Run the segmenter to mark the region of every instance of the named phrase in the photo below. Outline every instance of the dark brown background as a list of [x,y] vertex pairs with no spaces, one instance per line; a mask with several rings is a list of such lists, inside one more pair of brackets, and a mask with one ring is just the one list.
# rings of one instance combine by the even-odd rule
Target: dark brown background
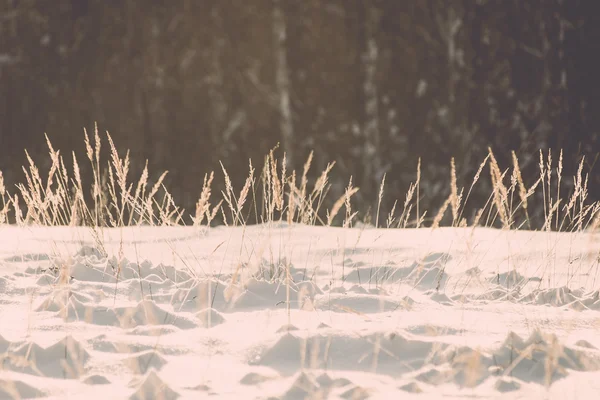
[[[82,128],[93,130],[94,122],[111,133],[120,149],[132,149],[133,173],[138,175],[147,157],[154,179],[164,169],[171,171],[167,183],[180,204],[191,210],[199,194],[204,172],[217,168],[222,159],[238,185],[246,178],[248,157],[259,167],[266,152],[279,141],[290,154],[293,166],[300,169],[311,148],[315,150],[315,171],[335,159],[333,194],[340,194],[351,174],[362,189],[356,200],[363,211],[373,204],[381,176],[387,171],[386,208],[397,198],[403,198],[410,181],[414,181],[418,155],[423,157],[422,207],[438,207],[449,192],[449,160],[455,155],[460,185],[468,186],[491,145],[502,167],[510,166],[510,149],[517,150],[529,186],[535,181],[539,148],[565,149],[566,192],[581,155],[587,155],[586,172],[590,172],[590,199],[600,199],[600,173],[592,167],[600,145],[600,2],[593,0],[371,0],[0,0],[0,166],[9,184],[21,179],[25,147],[42,166],[46,163],[44,131],[64,154],[83,149]],[[290,100],[290,140],[282,135],[281,93],[287,89]],[[485,200],[490,192],[489,183],[482,183],[474,197]],[[277,82],[278,70],[289,81],[287,86]],[[283,25],[288,36],[282,41],[276,41]],[[277,57],[283,49],[287,66]]]

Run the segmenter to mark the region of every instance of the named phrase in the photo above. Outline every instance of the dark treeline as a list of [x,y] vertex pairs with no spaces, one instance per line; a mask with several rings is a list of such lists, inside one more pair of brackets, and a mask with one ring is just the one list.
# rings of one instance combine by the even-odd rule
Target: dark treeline
[[[312,173],[317,174],[331,161],[336,161],[331,199],[341,195],[350,175],[361,189],[355,200],[362,211],[374,205],[382,175],[387,172],[385,206],[388,210],[395,198],[402,199],[410,182],[415,180],[418,157],[422,157],[421,205],[434,213],[448,195],[450,157],[456,158],[459,186],[469,186],[490,145],[503,169],[511,166],[511,149],[517,152],[527,185],[533,184],[538,173],[539,150],[551,148],[556,164],[559,148],[564,150],[563,181],[567,192],[580,158],[586,156],[585,172],[590,173],[590,198],[600,199],[600,174],[594,164],[600,145],[600,2],[592,0],[179,0],[0,0],[0,167],[8,184],[21,181],[25,147],[42,167],[46,158],[44,131],[64,155],[83,150],[82,127],[93,130],[94,123],[111,133],[119,149],[131,149],[132,173],[139,174],[147,158],[155,179],[165,169],[170,171],[167,183],[179,204],[192,211],[206,171],[217,170],[222,159],[238,188],[247,175],[249,157],[260,167],[265,154],[277,143],[287,153],[290,166],[300,170],[311,149],[316,152]],[[491,192],[489,180],[483,178],[469,204],[481,206]]]

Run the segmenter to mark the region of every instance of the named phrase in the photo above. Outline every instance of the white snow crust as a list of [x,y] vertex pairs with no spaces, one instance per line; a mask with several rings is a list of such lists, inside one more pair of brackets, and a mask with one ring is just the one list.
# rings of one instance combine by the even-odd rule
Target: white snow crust
[[482,228],[394,229],[314,227],[300,225],[270,224],[244,227],[136,227],[113,229],[58,227],[49,228],[0,226],[0,398],[93,399],[435,399],[439,398],[566,399],[600,399],[600,233],[585,232],[571,233],[516,231]]

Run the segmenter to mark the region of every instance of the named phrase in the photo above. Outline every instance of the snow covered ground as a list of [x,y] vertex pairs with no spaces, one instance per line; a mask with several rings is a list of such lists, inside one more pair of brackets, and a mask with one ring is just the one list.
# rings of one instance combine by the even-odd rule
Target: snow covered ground
[[198,399],[208,397],[223,399],[302,399],[519,398],[592,399],[600,396],[600,234],[511,231],[482,228],[392,229],[314,227],[274,224],[244,227],[193,228],[137,227],[117,229],[0,227],[0,398],[107,399]]

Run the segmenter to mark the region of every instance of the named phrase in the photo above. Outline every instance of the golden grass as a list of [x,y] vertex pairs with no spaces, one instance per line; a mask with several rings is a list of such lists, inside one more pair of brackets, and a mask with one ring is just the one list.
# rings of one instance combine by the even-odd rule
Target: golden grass
[[[107,161],[100,160],[102,141],[96,125],[92,139],[84,130],[86,157],[91,167],[92,182],[83,182],[78,157],[72,152],[72,162],[67,164],[59,150],[55,150],[46,135],[51,164],[45,179],[27,151],[28,166],[23,167],[24,179],[11,194],[7,189],[0,171],[0,223],[12,222],[19,225],[68,226],[85,225],[99,231],[106,227],[118,227],[138,225],[188,225],[209,227],[220,213],[224,225],[247,226],[251,213],[255,213],[255,220],[263,223],[282,222],[332,226],[343,207],[346,211],[338,224],[349,228],[361,213],[352,210],[352,197],[361,189],[353,186],[351,177],[346,188],[330,209],[322,210],[331,187],[330,174],[336,162],[329,163],[313,183],[308,180],[314,152],[309,153],[300,175],[286,169],[286,153],[278,160],[276,146],[267,154],[259,177],[250,159],[248,176],[239,191],[235,190],[225,165],[221,163],[224,185],[220,198],[215,200],[212,188],[215,180],[215,171],[205,174],[193,215],[189,215],[178,205],[163,183],[168,172],[162,173],[156,181],[150,182],[147,160],[140,177],[130,177],[130,152],[120,155],[110,133],[106,133],[110,157]],[[512,167],[502,170],[491,148],[475,174],[465,197],[458,183],[456,159],[451,158],[449,195],[430,221],[429,228],[441,226],[448,207],[451,212],[451,226],[497,226],[507,229],[533,228],[530,217],[531,199],[541,183],[544,213],[543,230],[572,230],[597,229],[600,224],[599,202],[588,203],[588,175],[583,172],[584,162],[583,158],[573,179],[573,189],[567,200],[561,198],[563,178],[563,154],[561,150],[553,175],[552,153],[539,153],[539,178],[531,187],[527,187],[516,153],[512,151]],[[396,215],[399,200],[395,200],[384,221],[387,228],[425,227],[427,210],[421,210],[420,198],[428,193],[421,193],[421,161],[419,157],[415,182],[410,184],[401,205],[400,215]],[[486,164],[490,171],[491,195],[470,221],[462,215]],[[379,229],[387,175],[383,175],[379,189],[374,227]],[[363,220],[371,220],[365,214]],[[507,174],[511,181],[506,183]]]

